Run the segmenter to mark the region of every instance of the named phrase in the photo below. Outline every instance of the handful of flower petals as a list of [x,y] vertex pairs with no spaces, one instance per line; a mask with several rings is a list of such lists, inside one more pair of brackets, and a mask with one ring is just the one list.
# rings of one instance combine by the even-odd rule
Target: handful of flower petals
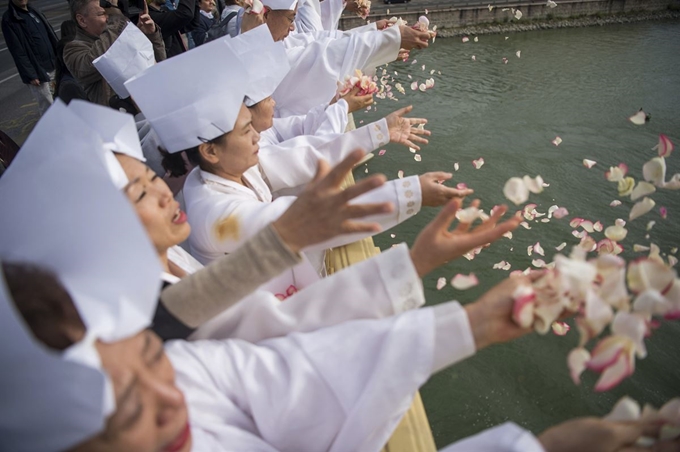
[[[626,270],[626,262],[619,256],[607,253],[600,254],[595,258],[587,260],[588,248],[578,245],[573,248],[571,256],[555,255],[553,268],[548,267],[543,276],[529,286],[519,286],[514,295],[513,320],[523,328],[533,327],[539,334],[547,334],[552,324],[566,313],[576,313],[575,322],[580,335],[580,345],[571,351],[566,361],[575,384],[580,384],[580,375],[587,369],[601,374],[594,391],[608,391],[634,372],[636,357],[642,359],[647,353],[644,341],[661,319],[670,320],[680,319],[680,282],[675,271],[656,253],[629,263]],[[589,352],[585,345],[599,336],[609,325],[610,335],[600,339]]]
[[361,70],[357,69],[355,71],[355,75],[351,76],[346,76],[344,82],[337,84],[339,85],[337,93],[339,97],[346,95],[354,88],[359,88],[358,96],[361,96],[378,93],[379,89],[372,77],[363,74]]

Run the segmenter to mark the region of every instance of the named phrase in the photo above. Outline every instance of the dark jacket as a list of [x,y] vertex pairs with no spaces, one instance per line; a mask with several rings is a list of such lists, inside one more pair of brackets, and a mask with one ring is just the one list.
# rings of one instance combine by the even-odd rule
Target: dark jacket
[[2,21],[2,31],[8,48],[13,58],[23,83],[28,84],[33,80],[37,79],[41,82],[49,82],[50,78],[47,72],[41,65],[39,59],[34,50],[40,45],[47,45],[51,46],[53,54],[56,54],[56,45],[58,41],[56,34],[44,15],[35,9],[28,5],[28,10],[39,18],[45,26],[49,39],[49,43],[36,43],[31,37],[24,19],[20,15],[16,7],[10,0],[8,10],[3,14]]
[[197,46],[201,45],[205,42],[208,32],[217,19],[214,18],[212,19],[200,13],[200,20],[198,26],[191,31],[192,36],[195,44]]
[[153,5],[149,5],[149,14],[153,20],[161,30],[165,47],[167,58],[177,55],[187,50],[185,47],[180,34],[193,29],[199,24],[200,17],[199,10],[195,0],[179,0],[176,10],[170,10],[165,7],[158,9]]

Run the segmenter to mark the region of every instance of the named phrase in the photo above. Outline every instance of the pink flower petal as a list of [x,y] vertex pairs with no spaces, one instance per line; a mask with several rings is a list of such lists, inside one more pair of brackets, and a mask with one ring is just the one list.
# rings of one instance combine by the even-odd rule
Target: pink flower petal
[[607,391],[618,385],[622,381],[633,373],[634,369],[634,358],[629,355],[631,354],[621,353],[617,361],[603,372],[594,389],[597,392],[602,392]]
[[462,182],[456,185],[456,188],[459,190],[464,190],[468,188],[466,183]]
[[385,154],[387,152],[385,151],[387,150],[383,149],[379,151],[378,155],[381,156]]
[[587,368],[596,372],[602,372],[607,368],[615,364],[621,354],[625,352],[626,347],[630,345],[629,341],[625,338],[614,336],[609,336],[599,341],[593,350],[591,359],[587,362]]
[[576,228],[584,222],[586,220],[577,217],[570,220],[569,226],[573,228]]
[[599,221],[597,221],[597,222],[593,224],[593,227],[594,231],[598,232],[602,232],[603,230],[603,226],[601,222]]
[[536,242],[533,246],[533,251],[537,254],[542,255],[540,256],[545,256],[544,250],[540,244],[540,242]]
[[646,121],[646,114],[642,109],[636,113],[627,119],[631,122],[636,125],[644,125]]
[[593,160],[585,159],[583,159],[583,166],[584,166],[589,169],[593,167],[597,162]]
[[517,325],[523,328],[528,328],[532,325],[534,317],[533,312],[536,299],[536,294],[532,286],[520,285],[515,290],[513,294],[513,300],[514,300],[512,317]]
[[442,288],[446,286],[446,279],[445,277],[441,277],[437,279],[437,284],[436,286],[437,290],[441,290]]
[[659,137],[658,152],[659,157],[667,157],[671,154],[674,149],[674,145],[666,135],[660,133]]
[[622,204],[621,201],[617,200],[615,200],[610,203],[611,208],[612,207],[616,207],[621,205]]
[[469,42],[469,37],[465,36],[462,38],[462,42],[465,43]]
[[563,322],[557,322],[557,321],[552,323],[551,327],[554,334],[559,336],[563,336],[567,334],[569,332],[570,328],[570,327],[567,323]]
[[417,81],[415,81],[411,83],[411,88],[412,90],[416,90],[418,89],[418,85]]
[[558,136],[556,136],[554,140],[551,141],[552,144],[557,147],[558,146],[562,143],[563,140]]
[[661,261],[654,258],[641,258],[630,263],[628,267],[627,278],[628,285],[631,292],[637,294],[649,289],[653,289],[663,294],[670,289],[676,277],[676,272]]
[[403,170],[399,170],[397,174],[399,179],[402,179],[404,177],[404,173]]
[[580,376],[586,368],[586,363],[591,359],[590,353],[586,349],[582,348],[574,348],[569,354],[567,360],[568,367],[570,371],[571,378],[576,385],[580,384]]
[[567,209],[563,207],[561,207],[559,208],[553,212],[553,216],[557,219],[561,219],[569,215],[569,213]]
[[629,216],[629,220],[633,220],[647,213],[652,210],[656,203],[650,198],[646,197],[640,201],[635,204],[631,210]]
[[592,221],[588,220],[583,220],[580,225],[583,229],[589,233],[593,233],[594,231],[594,225]]
[[472,161],[473,164],[476,169],[480,169],[484,164],[485,163],[484,158],[479,157],[481,158]]
[[460,274],[456,274],[452,280],[451,279],[451,284],[455,289],[460,290],[466,290],[479,284],[478,280],[474,273],[470,273],[469,275]]
[[660,216],[664,219],[666,219],[668,213],[667,208],[662,206],[659,210]]

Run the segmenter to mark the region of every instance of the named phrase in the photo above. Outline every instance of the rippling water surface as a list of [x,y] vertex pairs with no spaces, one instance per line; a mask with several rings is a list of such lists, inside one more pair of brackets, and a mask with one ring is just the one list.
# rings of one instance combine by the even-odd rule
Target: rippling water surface
[[[453,182],[467,182],[487,209],[503,201],[502,188],[508,177],[540,174],[551,187],[529,199],[545,212],[552,203],[567,207],[572,215],[612,224],[616,218],[627,218],[630,200],[613,209],[608,203],[617,198],[616,186],[602,177],[608,166],[626,161],[634,178],[640,178],[642,164],[653,156],[659,133],[665,133],[680,146],[680,23],[674,22],[545,31],[481,37],[464,45],[459,38],[440,39],[429,49],[414,56],[417,62],[390,64],[387,69],[408,91],[398,102],[378,101],[377,112],[355,114],[355,120],[367,122],[408,103],[415,104],[414,114],[428,118],[432,141],[422,151],[422,162],[416,163],[407,149],[388,146],[388,152],[367,164],[369,174],[381,172],[394,179],[400,169],[408,175],[437,170],[453,171],[454,162],[461,163]],[[578,340],[575,327],[566,337],[532,335],[506,345],[492,347],[432,378],[421,391],[439,447],[509,419],[535,432],[574,416],[606,414],[621,396],[627,394],[643,403],[659,405],[669,398],[680,396],[680,323],[663,325],[648,341],[649,357],[638,361],[635,375],[607,394],[593,393],[596,376],[586,373],[582,386],[575,386],[569,379],[565,356]],[[540,240],[548,263],[560,242],[577,243],[566,220],[532,224],[532,230],[518,229],[513,240],[503,239],[471,261],[459,259],[425,279],[426,297],[430,305],[453,299],[469,303],[508,274],[490,267],[503,259],[512,263],[512,269],[523,269],[532,264],[525,248]],[[653,195],[658,208],[629,224],[625,258],[633,258],[632,244],[656,242],[666,254],[672,246],[680,246],[680,192],[660,191]],[[375,239],[382,250],[402,240],[411,244],[417,233],[436,213],[428,208],[412,220]],[[482,284],[462,293],[449,286],[438,292],[435,288],[437,277],[450,277],[459,272],[477,274]],[[425,93],[411,91],[407,73],[422,83],[434,68],[435,88]],[[652,115],[651,122],[639,128],[625,119],[642,107]],[[669,176],[680,171],[680,149],[668,160]],[[581,166],[584,157],[599,162],[591,170]],[[483,157],[487,163],[477,171],[470,161]],[[659,217],[658,206],[668,206],[668,220]],[[651,221],[657,221],[647,241],[645,227]],[[558,134],[564,141],[558,148],[549,143]],[[365,176],[364,169],[355,172],[358,177]]]

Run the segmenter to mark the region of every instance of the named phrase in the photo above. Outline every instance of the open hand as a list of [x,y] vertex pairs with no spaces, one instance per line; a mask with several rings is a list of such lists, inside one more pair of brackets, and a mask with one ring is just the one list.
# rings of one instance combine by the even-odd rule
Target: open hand
[[450,261],[462,256],[473,249],[490,243],[500,238],[504,234],[517,228],[522,219],[519,212],[512,218],[502,223],[496,224],[507,211],[507,206],[501,206],[495,209],[489,218],[473,229],[470,229],[471,225],[467,223],[459,223],[456,229],[450,231],[449,228],[462,204],[462,200],[454,199],[444,206],[440,212],[420,233],[411,248],[411,257],[416,270],[421,277]]
[[424,144],[428,144],[428,140],[418,135],[424,135],[428,136],[432,133],[427,130],[417,127],[418,124],[426,124],[428,119],[422,118],[407,118],[403,116],[412,111],[413,106],[411,105],[391,113],[385,117],[389,130],[390,142],[404,145],[420,151],[420,147],[415,144],[415,142]]
[[360,90],[358,87],[354,87],[352,90],[340,98],[345,100],[348,105],[348,114],[365,108],[374,103],[373,94],[364,95],[362,96],[358,95]]
[[364,232],[375,233],[382,229],[378,223],[369,223],[353,220],[372,215],[388,213],[394,209],[391,203],[359,204],[350,204],[349,201],[384,184],[386,178],[382,175],[376,175],[364,179],[342,191],[341,185],[346,176],[365,154],[362,150],[355,150],[331,170],[327,161],[320,160],[315,178],[305,188],[295,201],[273,225],[280,236],[293,252],[297,252],[306,247],[326,241],[339,235]]

